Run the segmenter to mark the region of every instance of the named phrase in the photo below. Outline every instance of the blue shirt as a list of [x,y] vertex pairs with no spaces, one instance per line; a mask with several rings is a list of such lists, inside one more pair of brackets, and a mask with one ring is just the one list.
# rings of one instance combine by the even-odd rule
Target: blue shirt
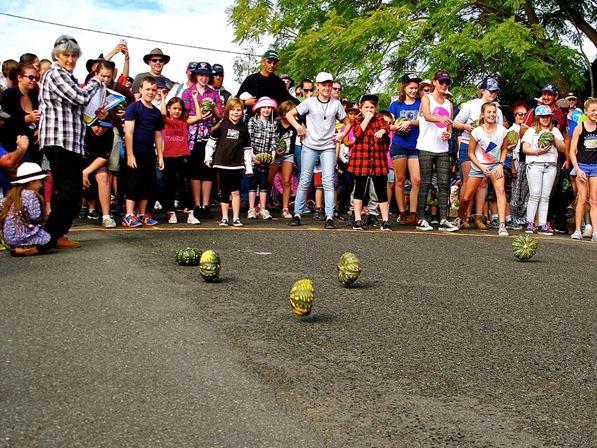
[[133,153],[145,155],[155,154],[155,131],[161,131],[164,127],[164,121],[161,113],[154,105],[150,108],[146,107],[140,100],[128,105],[125,116],[125,121],[135,120],[133,136]]
[[[410,105],[396,101],[392,102],[388,110],[393,114],[396,120],[403,117],[410,121],[417,119],[421,103],[420,99],[417,99],[414,103]],[[419,134],[419,126],[411,126],[410,130],[407,134],[403,134],[396,132],[392,140],[392,144],[412,149],[416,148],[417,141]]]

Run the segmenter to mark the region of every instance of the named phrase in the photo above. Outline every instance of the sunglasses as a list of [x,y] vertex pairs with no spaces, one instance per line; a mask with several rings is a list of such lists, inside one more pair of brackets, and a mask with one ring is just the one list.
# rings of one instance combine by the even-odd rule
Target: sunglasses
[[442,84],[451,85],[451,81],[446,79],[440,79],[442,80],[438,80],[438,83],[444,85]]
[[163,63],[164,61],[164,59],[158,58],[154,58],[150,59],[150,62],[157,63]]
[[523,117],[526,115],[526,112],[519,112],[514,115],[518,116]]
[[302,88],[303,92],[311,92],[315,89],[312,88],[308,89],[309,88],[303,88],[303,90]]
[[428,87],[424,87],[420,89],[422,90],[422,91],[427,93],[431,91],[432,90]]
[[23,78],[26,78],[30,80],[31,81],[38,81],[40,80],[40,76],[34,75],[22,75]]
[[342,88],[334,87],[333,86],[333,90],[336,91],[342,91]]

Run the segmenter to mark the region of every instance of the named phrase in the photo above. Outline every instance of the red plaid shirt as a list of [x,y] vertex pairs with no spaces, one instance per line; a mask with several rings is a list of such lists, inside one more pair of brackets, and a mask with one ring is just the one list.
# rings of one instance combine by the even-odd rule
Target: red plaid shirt
[[[389,137],[390,127],[379,114],[375,114],[364,131],[360,127],[364,119],[363,115],[358,115],[352,127],[355,139],[355,143],[351,148],[351,153],[347,170],[357,176],[378,176],[387,175],[388,171],[387,156],[390,142]],[[374,138],[374,134],[381,129],[385,129],[386,133],[381,139]]]

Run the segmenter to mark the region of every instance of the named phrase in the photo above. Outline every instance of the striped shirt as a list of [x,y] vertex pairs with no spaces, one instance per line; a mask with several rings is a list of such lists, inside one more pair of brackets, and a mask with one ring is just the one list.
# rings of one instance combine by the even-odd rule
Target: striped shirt
[[93,77],[85,87],[79,87],[76,79],[71,73],[55,62],[43,77],[40,90],[40,149],[49,146],[58,146],[75,153],[85,156],[85,149],[84,140],[86,128],[83,118],[83,111],[85,106],[98,89],[104,89],[103,84]]

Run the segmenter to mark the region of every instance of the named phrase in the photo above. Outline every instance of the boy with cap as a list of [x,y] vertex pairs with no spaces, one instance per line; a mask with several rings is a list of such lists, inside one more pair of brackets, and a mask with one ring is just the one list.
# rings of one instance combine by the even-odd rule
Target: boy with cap
[[222,100],[223,104],[226,104],[232,95],[231,92],[227,91],[223,86],[224,74],[224,67],[220,64],[212,64],[212,75],[209,84],[213,89],[217,91],[220,96]]

